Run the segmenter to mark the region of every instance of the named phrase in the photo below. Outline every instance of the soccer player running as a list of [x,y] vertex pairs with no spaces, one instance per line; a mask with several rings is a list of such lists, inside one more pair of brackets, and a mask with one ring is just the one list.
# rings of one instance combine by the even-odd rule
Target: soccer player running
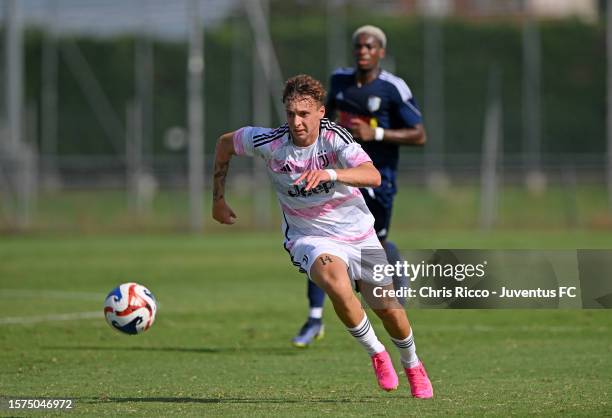
[[[378,187],[381,182],[381,176],[369,157],[348,131],[325,118],[325,90],[320,82],[307,75],[300,75],[287,80],[282,97],[286,112],[287,123],[275,129],[256,127],[245,127],[221,136],[217,142],[214,166],[213,218],[222,224],[233,224],[237,217],[225,201],[225,182],[231,158],[235,155],[257,156],[265,161],[267,173],[276,192],[283,216],[284,247],[289,253],[292,263],[327,293],[338,316],[350,333],[364,348],[370,356],[379,386],[388,392],[398,387],[398,378],[388,353],[377,337],[359,300],[353,291],[353,285],[364,295],[377,295],[373,288],[392,289],[391,277],[376,281],[372,275],[366,274],[364,265],[374,265],[388,262],[373,227],[375,221],[357,187]],[[394,298],[381,298],[367,302],[379,317],[399,352],[411,389],[412,395],[419,398],[433,397],[433,389],[422,363],[417,356],[412,331],[405,312]],[[371,259],[365,260],[368,249],[378,250],[381,256],[371,255]]]
[[[374,215],[376,232],[391,265],[402,260],[397,248],[388,238],[394,196],[396,192],[395,180],[398,163],[399,145],[424,145],[426,137],[421,116],[408,86],[401,78],[381,69],[379,62],[385,57],[386,36],[380,28],[369,25],[358,28],[352,35],[353,53],[355,60],[355,68],[340,68],[331,75],[330,90],[326,106],[326,116],[331,120],[337,119],[339,124],[351,132],[355,138],[361,141],[364,150],[368,153],[381,176],[381,184],[377,187],[366,187],[361,190],[369,210]],[[325,294],[313,281],[308,281],[307,290],[309,305],[309,312],[307,320],[292,340],[293,345],[297,347],[306,347],[325,333],[322,318]],[[405,277],[393,277],[395,288],[408,287],[408,282]],[[400,302],[404,303],[405,299],[401,298]]]

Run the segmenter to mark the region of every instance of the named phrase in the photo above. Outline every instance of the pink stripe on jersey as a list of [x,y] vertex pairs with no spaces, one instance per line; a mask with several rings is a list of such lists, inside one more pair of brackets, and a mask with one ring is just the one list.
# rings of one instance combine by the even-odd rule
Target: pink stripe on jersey
[[347,162],[350,168],[351,167],[356,167],[364,163],[373,161],[371,159],[364,150],[360,150],[360,152],[353,156],[349,157]]
[[270,147],[271,151],[274,151],[282,146],[284,142],[285,136],[283,136],[268,144],[266,144]]
[[288,167],[292,173],[301,173],[308,170],[319,170],[329,168],[337,163],[337,156],[334,152],[329,154],[325,154],[327,161],[322,158],[303,160],[281,160],[271,159],[268,163],[269,168],[276,173],[287,172],[286,166]]
[[289,207],[281,202],[282,210],[288,215],[306,219],[313,219],[326,214],[348,201],[362,196],[360,191],[355,188],[350,195],[340,197],[335,199],[331,199],[320,205],[310,207],[295,209]]
[[[363,234],[356,236],[351,237],[343,236],[329,236],[328,238],[344,242],[356,242],[364,240],[375,234],[375,230],[372,226],[368,231]],[[290,252],[295,245],[295,241],[285,241],[284,245]]]
[[234,150],[237,155],[245,155],[243,140],[243,134],[244,128],[242,128],[234,132],[233,140]]
[[330,236],[331,239],[337,240],[345,242],[354,242],[361,241],[369,237],[374,234],[375,234],[375,230],[372,226],[367,232],[358,236],[351,237],[339,236]]

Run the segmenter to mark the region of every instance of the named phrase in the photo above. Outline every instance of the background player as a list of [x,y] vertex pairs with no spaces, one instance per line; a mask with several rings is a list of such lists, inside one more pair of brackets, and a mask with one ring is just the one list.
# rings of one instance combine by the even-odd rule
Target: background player
[[[360,189],[368,206],[375,218],[375,230],[385,250],[389,262],[393,264],[401,259],[396,246],[388,238],[394,196],[396,192],[396,175],[399,153],[399,145],[422,145],[427,141],[421,115],[408,86],[401,78],[381,69],[379,61],[385,57],[386,36],[380,28],[366,24],[354,32],[352,38],[355,67],[338,69],[332,74],[325,115],[331,120],[337,119],[339,124],[351,131],[354,137],[361,141],[363,148],[369,155],[381,175],[382,181],[380,187]],[[325,293],[312,282],[308,281],[309,316],[307,320],[292,341],[296,347],[305,347],[325,334],[322,317]],[[408,282],[402,277],[395,277],[394,281],[395,287],[408,286]]]
[[[365,297],[374,286],[392,289],[391,277],[380,283],[365,269],[365,265],[386,264],[387,260],[373,228],[374,219],[357,187],[376,187],[381,183],[380,175],[365,152],[353,139],[349,132],[324,118],[324,104],[325,91],[321,83],[305,74],[287,80],[283,95],[288,123],[275,129],[248,127],[221,136],[216,147],[213,192],[213,218],[221,223],[233,224],[237,217],[225,200],[225,180],[231,158],[235,154],[261,157],[265,161],[268,175],[276,192],[283,213],[284,247],[289,252],[293,264],[300,268],[328,294],[338,316],[352,336],[363,346],[370,356],[379,386],[386,391],[397,389],[398,379],[389,355],[377,337],[359,301],[353,291],[353,286],[357,287]],[[400,359],[411,387],[412,395],[419,398],[432,398],[433,390],[424,368],[417,356],[411,328],[405,312],[394,298],[367,301],[369,305],[380,318],[400,354]]]

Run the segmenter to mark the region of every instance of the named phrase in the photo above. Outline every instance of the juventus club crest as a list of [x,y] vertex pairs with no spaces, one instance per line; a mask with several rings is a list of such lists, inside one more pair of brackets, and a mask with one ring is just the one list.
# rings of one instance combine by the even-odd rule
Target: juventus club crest
[[320,152],[317,157],[320,163],[320,166],[323,168],[328,166],[330,162],[328,157],[325,151],[321,153]]
[[369,95],[367,104],[368,110],[372,113],[373,113],[379,110],[381,103],[381,98],[377,96],[370,96]]

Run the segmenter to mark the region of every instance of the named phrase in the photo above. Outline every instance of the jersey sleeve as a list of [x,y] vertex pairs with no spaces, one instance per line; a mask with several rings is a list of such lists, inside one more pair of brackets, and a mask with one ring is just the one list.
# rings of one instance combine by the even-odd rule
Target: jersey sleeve
[[334,135],[334,143],[335,153],[337,157],[338,164],[340,168],[351,168],[356,167],[364,163],[372,161],[366,152],[362,149],[361,145],[355,142],[352,136],[346,129],[334,124],[334,126],[330,130]]
[[270,144],[280,138],[287,133],[288,129],[286,125],[274,129],[268,128],[246,126],[234,132],[233,140],[234,150],[237,155],[254,156],[265,158],[270,154]]
[[234,150],[237,155],[254,156],[253,135],[253,131],[255,128],[248,126],[239,129],[234,132],[233,140]]
[[401,79],[398,80],[398,85],[394,86],[394,93],[392,98],[397,107],[398,115],[404,123],[406,125],[412,127],[422,123],[422,115],[410,90],[406,83]]

